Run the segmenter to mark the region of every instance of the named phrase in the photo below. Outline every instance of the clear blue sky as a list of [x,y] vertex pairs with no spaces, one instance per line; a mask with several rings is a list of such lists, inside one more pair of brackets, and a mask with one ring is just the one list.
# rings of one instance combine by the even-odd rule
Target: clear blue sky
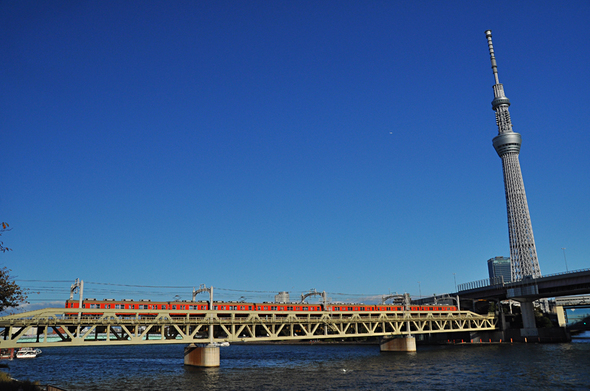
[[0,131],[2,143],[0,218],[13,228],[1,238],[13,251],[0,255],[0,261],[23,286],[33,289],[32,303],[63,303],[75,278],[86,280],[85,296],[122,298],[127,296],[171,299],[173,294],[189,300],[192,285],[214,285],[219,299],[269,300],[278,291],[287,290],[295,298],[308,289],[324,290],[335,300],[361,299],[390,292],[408,292],[415,296],[454,291],[454,274],[458,283],[487,278],[487,258],[510,255],[501,162],[491,144],[497,130],[491,104],[493,79],[484,31],[492,28],[501,81],[510,100],[514,130],[522,134],[521,162],[542,274],[565,271],[564,246],[569,270],[590,267],[590,77],[589,2],[497,1],[171,1],[4,1],[0,3]]

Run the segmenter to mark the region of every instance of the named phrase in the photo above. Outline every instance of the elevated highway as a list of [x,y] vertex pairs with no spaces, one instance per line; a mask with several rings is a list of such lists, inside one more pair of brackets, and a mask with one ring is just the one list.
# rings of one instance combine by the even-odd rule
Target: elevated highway
[[521,300],[535,300],[543,298],[578,295],[590,293],[590,268],[570,272],[554,274],[532,279],[525,279],[521,281],[515,282],[491,281],[487,279],[481,280],[459,285],[459,290],[457,294],[463,299],[489,299],[504,300],[508,299]]

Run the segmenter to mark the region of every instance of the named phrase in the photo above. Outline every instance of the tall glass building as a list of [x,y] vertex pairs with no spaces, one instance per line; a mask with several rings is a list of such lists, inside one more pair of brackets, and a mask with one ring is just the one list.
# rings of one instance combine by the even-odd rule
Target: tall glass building
[[488,260],[488,267],[489,277],[492,282],[499,282],[500,277],[503,277],[503,282],[510,282],[512,274],[510,258],[508,257],[497,256]]

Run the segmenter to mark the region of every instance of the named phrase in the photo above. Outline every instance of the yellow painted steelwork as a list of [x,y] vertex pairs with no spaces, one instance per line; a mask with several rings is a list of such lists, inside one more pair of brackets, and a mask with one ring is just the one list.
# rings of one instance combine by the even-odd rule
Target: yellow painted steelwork
[[[72,313],[73,309],[43,309],[0,318],[0,348],[115,345],[191,343],[254,342],[333,339],[372,337],[392,337],[433,333],[496,330],[498,321],[493,314],[480,315],[467,311],[435,312],[402,311],[380,312],[282,312],[260,311],[199,311],[193,312],[166,310],[102,310],[98,315],[96,309],[75,309],[76,313]],[[209,332],[210,327],[213,331],[212,336]]]

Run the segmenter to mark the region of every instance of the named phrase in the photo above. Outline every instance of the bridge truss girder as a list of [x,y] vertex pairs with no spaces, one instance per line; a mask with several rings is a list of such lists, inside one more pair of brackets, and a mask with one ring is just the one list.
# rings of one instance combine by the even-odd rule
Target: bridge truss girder
[[213,342],[247,342],[374,337],[394,337],[418,334],[496,330],[498,321],[493,314],[480,315],[467,311],[441,312],[416,312],[412,311],[372,312],[357,313],[353,312],[297,312],[199,311],[197,316],[181,311],[136,310],[132,312],[112,310],[105,310],[98,316],[95,310],[86,309],[74,314],[63,309],[44,309],[0,318],[0,348],[115,345],[208,343],[210,339],[209,328],[213,328]]

